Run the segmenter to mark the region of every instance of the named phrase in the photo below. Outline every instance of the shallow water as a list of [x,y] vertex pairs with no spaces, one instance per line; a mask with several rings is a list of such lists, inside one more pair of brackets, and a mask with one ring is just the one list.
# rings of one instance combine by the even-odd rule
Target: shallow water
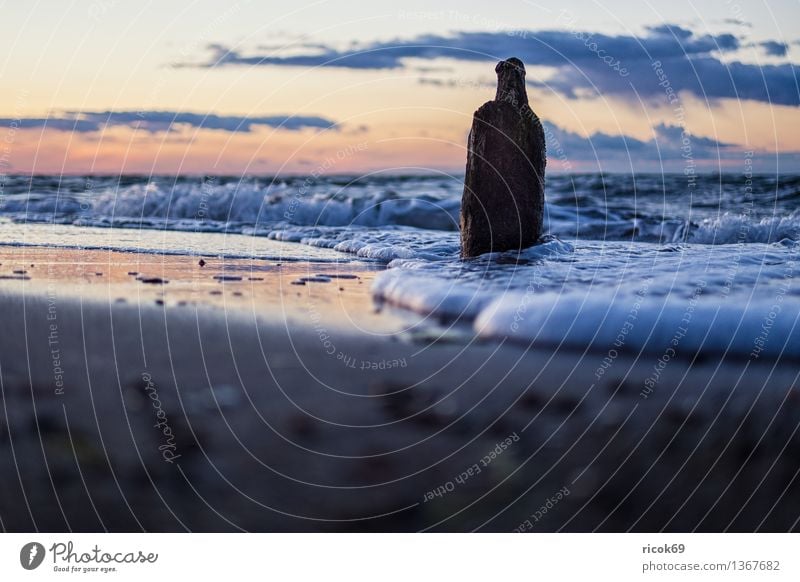
[[462,183],[452,177],[380,177],[294,178],[280,179],[189,178],[7,177],[0,209],[5,244],[37,244],[294,260],[349,260],[356,257],[389,264],[373,285],[374,298],[441,319],[473,322],[477,334],[529,343],[615,351],[630,350],[689,357],[705,351],[727,351],[753,359],[800,353],[800,336],[796,326],[800,305],[800,289],[794,283],[800,237],[800,177],[643,175],[564,175],[547,178],[546,243],[520,253],[502,253],[462,262],[458,257],[457,223]]

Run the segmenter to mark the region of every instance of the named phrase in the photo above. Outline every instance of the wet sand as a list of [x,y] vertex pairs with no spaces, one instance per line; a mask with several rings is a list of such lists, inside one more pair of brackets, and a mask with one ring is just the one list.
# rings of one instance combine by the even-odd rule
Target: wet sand
[[325,321],[338,327],[377,333],[398,332],[416,318],[393,313],[382,313],[372,302],[368,291],[376,274],[385,267],[374,263],[346,262],[339,263],[262,260],[118,252],[114,251],[61,249],[57,251],[41,247],[0,247],[0,291],[29,295],[55,295],[99,302],[130,303],[144,307],[155,305],[193,310],[209,309],[266,318],[272,321],[285,320],[297,325],[306,325],[318,314],[324,315]]
[[[440,339],[426,321],[374,307],[368,289],[377,267],[369,264],[287,263],[211,259],[201,268],[194,257],[0,247],[0,305],[3,315],[0,354],[3,406],[0,421],[0,521],[5,531],[474,531],[783,531],[797,529],[800,512],[800,406],[797,363],[713,359],[671,361],[646,399],[641,390],[655,362],[646,356],[620,355],[598,380],[596,373],[604,354],[527,349],[504,342],[476,342],[467,334],[445,333]],[[135,277],[160,278],[169,283],[145,283]],[[321,280],[292,285],[305,276]]]

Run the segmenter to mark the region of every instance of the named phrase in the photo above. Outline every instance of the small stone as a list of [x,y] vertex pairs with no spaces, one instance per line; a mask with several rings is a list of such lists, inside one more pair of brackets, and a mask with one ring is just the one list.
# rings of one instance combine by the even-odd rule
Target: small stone
[[519,399],[519,404],[523,407],[535,410],[539,410],[547,404],[547,399],[537,390],[536,386],[531,386],[526,391]]
[[370,394],[381,397],[378,401],[387,415],[394,420],[401,420],[413,413],[415,410],[415,400],[410,387],[392,383],[380,382],[370,387]]
[[291,434],[297,437],[308,437],[313,435],[316,431],[316,426],[314,420],[306,414],[296,413],[289,417],[288,422],[288,429]]
[[550,402],[550,404],[556,413],[564,415],[569,415],[578,410],[581,405],[580,399],[576,396],[568,394],[557,394]]
[[206,261],[205,260],[201,258],[198,262],[198,264],[200,267],[204,267],[206,265]]
[[622,397],[633,396],[639,395],[640,387],[629,379],[621,379],[610,380],[606,385],[606,388],[610,394]]
[[0,275],[0,279],[5,280],[31,280],[30,276],[24,275]]
[[316,277],[330,278],[343,279],[358,279],[358,276],[351,274],[326,274],[315,274]]

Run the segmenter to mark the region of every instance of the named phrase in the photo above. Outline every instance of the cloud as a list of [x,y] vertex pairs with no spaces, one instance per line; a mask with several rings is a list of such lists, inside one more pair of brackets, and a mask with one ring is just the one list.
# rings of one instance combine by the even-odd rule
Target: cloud
[[656,135],[656,139],[661,147],[668,146],[671,150],[684,148],[687,141],[691,147],[701,155],[716,155],[720,149],[735,147],[736,144],[721,142],[713,138],[704,137],[691,134],[681,127],[676,125],[660,124],[654,127]]
[[336,123],[323,117],[282,115],[274,116],[245,116],[223,115],[168,111],[126,111],[82,112],[68,111],[45,118],[0,119],[0,125],[17,124],[20,129],[33,128],[44,128],[81,133],[89,133],[96,132],[108,127],[127,127],[153,133],[173,130],[177,127],[189,127],[229,132],[250,133],[256,125],[291,131],[299,131],[305,129],[327,129],[336,128]]
[[[550,68],[553,74],[545,81],[551,89],[570,97],[588,92],[605,95],[664,99],[664,89],[651,64],[660,62],[673,90],[690,93],[703,99],[739,98],[793,106],[800,105],[800,91],[794,66],[789,63],[761,65],[730,61],[730,55],[744,46],[738,37],[732,34],[700,34],[676,25],[665,24],[648,28],[643,35],[615,35],[569,30],[458,32],[447,35],[425,34],[405,39],[374,42],[344,49],[317,44],[310,50],[283,54],[272,52],[249,54],[218,44],[209,45],[210,56],[203,63],[181,65],[205,67],[254,66],[332,67],[362,70],[398,69],[404,67],[406,59],[434,60],[444,58],[473,62],[494,61],[514,55],[529,65]],[[785,44],[767,40],[761,46],[775,54]]]
[[393,69],[403,67],[403,60],[408,58],[425,59],[447,58],[470,61],[493,61],[504,57],[504,53],[513,53],[530,65],[561,67],[570,61],[588,63],[598,60],[597,55],[588,49],[585,39],[595,42],[609,54],[636,59],[646,58],[650,59],[665,58],[677,53],[691,55],[734,50],[740,47],[738,39],[731,34],[694,36],[692,32],[677,26],[663,25],[649,29],[647,37],[618,36],[558,30],[494,32],[461,32],[447,36],[428,34],[407,39],[372,43],[341,51],[329,46],[319,45],[305,54],[279,56],[273,53],[246,56],[221,44],[211,44],[207,47],[213,54],[200,66],[216,67],[233,65],[331,67],[358,69]]
[[688,39],[692,37],[694,33],[690,30],[679,26],[678,25],[662,24],[663,25],[649,26],[646,28],[651,32],[657,35],[672,35],[677,38]]
[[722,23],[732,24],[749,28],[753,28],[753,24],[747,21],[741,19],[735,18],[725,18]]
[[769,40],[769,41],[760,42],[760,46],[763,48],[767,55],[774,56],[785,57],[788,51],[788,45],[783,42]]
[[570,169],[591,162],[603,167],[616,164],[618,168],[628,165],[636,167],[648,162],[652,162],[659,166],[677,168],[687,164],[712,165],[722,158],[742,158],[742,151],[738,146],[711,138],[693,135],[679,126],[660,124],[653,128],[653,139],[643,140],[625,134],[613,135],[602,132],[596,132],[588,136],[583,136],[545,121],[544,126],[549,158],[554,162],[559,161],[563,169]]

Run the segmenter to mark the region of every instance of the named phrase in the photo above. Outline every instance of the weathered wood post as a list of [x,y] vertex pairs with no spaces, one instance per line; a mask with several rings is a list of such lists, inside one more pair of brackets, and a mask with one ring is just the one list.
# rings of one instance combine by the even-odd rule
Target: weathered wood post
[[484,253],[523,249],[536,243],[542,233],[546,155],[545,137],[541,122],[529,106],[525,83],[525,66],[518,58],[510,58],[497,64],[498,87],[495,99],[486,103],[475,112],[468,142],[468,156],[460,220],[462,257],[473,257]]

